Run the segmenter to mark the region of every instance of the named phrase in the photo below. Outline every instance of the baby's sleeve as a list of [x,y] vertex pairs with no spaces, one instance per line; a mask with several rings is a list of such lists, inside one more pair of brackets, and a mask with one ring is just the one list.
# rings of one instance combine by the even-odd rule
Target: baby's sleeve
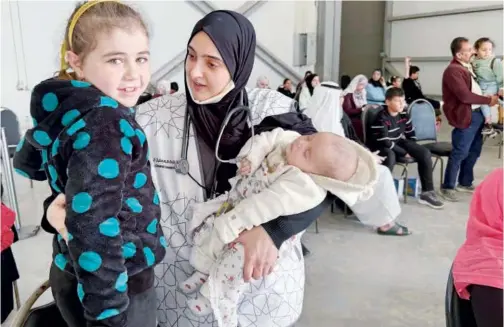
[[47,177],[43,165],[44,161],[42,156],[46,150],[38,150],[23,137],[17,145],[15,154],[13,159],[13,163],[14,169],[17,173],[27,178],[39,181],[43,181],[47,179]]
[[[126,310],[129,304],[127,288],[128,276],[122,251],[123,240],[118,215],[124,205],[132,215],[142,213],[142,205],[134,198],[123,198],[123,189],[133,185],[125,185],[126,177],[130,170],[131,160],[131,140],[135,135],[135,131],[129,122],[109,108],[96,108],[103,111],[94,118],[84,118],[76,122],[74,126],[87,126],[79,130],[70,128],[74,134],[70,140],[65,143],[66,150],[71,152],[68,163],[68,179],[65,187],[66,203],[66,225],[69,235],[68,247],[70,256],[73,262],[78,282],[77,293],[84,309],[84,314],[89,326],[126,326]],[[59,262],[65,262],[62,257]]]
[[287,171],[280,176],[267,188],[242,200],[229,212],[219,217],[215,220],[214,225],[222,241],[228,243],[236,239],[242,231],[248,230],[281,216],[291,215],[301,213],[311,209],[318,205],[325,199],[327,192],[316,184],[314,180],[307,174],[294,167],[290,167]]

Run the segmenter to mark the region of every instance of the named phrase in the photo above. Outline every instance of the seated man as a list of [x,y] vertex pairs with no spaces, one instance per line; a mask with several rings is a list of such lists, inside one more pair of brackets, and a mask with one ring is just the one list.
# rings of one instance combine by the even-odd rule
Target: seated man
[[369,141],[369,147],[374,151],[380,151],[380,155],[387,158],[382,163],[392,171],[396,162],[396,158],[414,158],[418,164],[418,171],[421,182],[422,192],[419,198],[419,202],[436,209],[441,209],[445,205],[437,198],[433,185],[432,164],[430,151],[422,145],[416,143],[416,139],[415,132],[408,114],[404,110],[404,93],[402,89],[398,88],[390,88],[386,93],[386,104],[371,127]]
[[441,106],[439,101],[432,99],[428,98],[423,94],[422,89],[420,83],[418,79],[420,70],[418,66],[411,66],[410,62],[408,57],[406,60],[406,65],[409,66],[408,76],[405,77],[402,83],[402,87],[405,93],[406,102],[409,104],[418,99],[424,99],[428,101],[434,108],[436,113],[436,117],[439,122],[441,119]]

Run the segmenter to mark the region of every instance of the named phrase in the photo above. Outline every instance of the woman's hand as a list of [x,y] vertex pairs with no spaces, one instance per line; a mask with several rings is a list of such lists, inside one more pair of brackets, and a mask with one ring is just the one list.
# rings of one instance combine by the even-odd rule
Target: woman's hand
[[386,156],[381,156],[379,155],[379,151],[376,151],[372,153],[374,156],[375,160],[377,164],[380,164],[385,160]]
[[278,250],[268,234],[263,227],[259,226],[250,230],[242,232],[238,238],[234,241],[243,245],[245,255],[243,277],[246,282],[253,278],[256,280],[266,276],[271,273],[278,256]]
[[49,222],[67,242],[68,239],[68,233],[66,229],[65,223],[66,213],[66,204],[65,195],[61,193],[57,196],[49,206],[47,210],[47,219]]

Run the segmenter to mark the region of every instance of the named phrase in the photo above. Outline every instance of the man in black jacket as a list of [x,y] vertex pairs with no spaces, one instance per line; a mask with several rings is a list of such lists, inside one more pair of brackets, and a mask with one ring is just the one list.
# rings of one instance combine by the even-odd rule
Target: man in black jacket
[[409,77],[404,79],[402,85],[405,94],[406,102],[409,104],[418,99],[424,99],[428,101],[434,107],[437,117],[441,116],[440,102],[436,100],[428,98],[423,94],[422,90],[421,85],[418,79],[420,70],[418,66],[409,66]]

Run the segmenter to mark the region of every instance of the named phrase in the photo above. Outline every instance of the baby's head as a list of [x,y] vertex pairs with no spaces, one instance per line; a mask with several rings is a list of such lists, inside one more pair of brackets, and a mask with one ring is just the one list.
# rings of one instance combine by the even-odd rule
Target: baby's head
[[[79,4],[70,17],[65,32],[65,36],[61,51],[62,63],[58,77],[64,79],[87,80],[101,91],[124,105],[130,107],[135,105],[139,97],[145,90],[150,80],[149,45],[148,31],[146,25],[138,12],[126,4],[115,1],[92,1]],[[71,73],[67,70],[71,68]]]
[[338,135],[327,132],[320,132],[314,134],[299,137],[287,147],[286,154],[287,163],[300,169],[304,172],[323,176],[342,181],[348,181],[355,173],[358,167],[358,163],[359,159],[355,144]]
[[474,47],[476,54],[479,58],[485,59],[489,58],[493,56],[493,49],[494,45],[493,41],[489,38],[485,37],[479,39],[475,42]]

